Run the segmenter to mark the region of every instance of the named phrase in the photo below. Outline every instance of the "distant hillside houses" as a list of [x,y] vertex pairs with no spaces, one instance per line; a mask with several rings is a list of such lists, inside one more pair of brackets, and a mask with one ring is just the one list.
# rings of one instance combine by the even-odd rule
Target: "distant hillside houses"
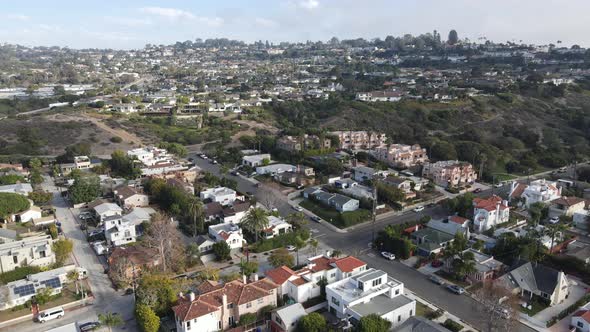
[[402,100],[403,93],[399,91],[375,91],[371,92],[361,92],[356,94],[356,99],[360,101],[367,102],[396,102]]

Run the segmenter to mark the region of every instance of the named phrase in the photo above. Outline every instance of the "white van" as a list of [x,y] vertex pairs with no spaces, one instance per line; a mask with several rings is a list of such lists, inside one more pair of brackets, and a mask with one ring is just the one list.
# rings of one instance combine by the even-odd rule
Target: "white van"
[[65,314],[65,310],[61,307],[57,307],[55,308],[49,309],[39,313],[38,317],[37,318],[40,323],[42,323],[55,319],[62,318]]

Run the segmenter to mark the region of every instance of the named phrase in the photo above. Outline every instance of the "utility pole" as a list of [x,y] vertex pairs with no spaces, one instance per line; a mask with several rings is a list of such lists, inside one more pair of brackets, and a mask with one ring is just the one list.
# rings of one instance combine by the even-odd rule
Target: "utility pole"
[[375,239],[376,218],[376,214],[377,202],[378,198],[377,197],[378,175],[376,173],[374,176],[373,174],[373,196],[372,217],[372,243],[374,243]]

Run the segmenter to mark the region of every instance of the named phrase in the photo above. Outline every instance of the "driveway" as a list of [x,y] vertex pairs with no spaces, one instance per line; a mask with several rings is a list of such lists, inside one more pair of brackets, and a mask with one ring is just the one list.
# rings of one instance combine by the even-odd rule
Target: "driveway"
[[561,303],[551,307],[549,307],[541,311],[534,316],[533,315],[534,320],[545,323],[553,317],[557,315],[568,307],[573,304],[581,298],[587,293],[588,287],[582,283],[574,279],[570,279],[570,293],[567,299],[566,299]]

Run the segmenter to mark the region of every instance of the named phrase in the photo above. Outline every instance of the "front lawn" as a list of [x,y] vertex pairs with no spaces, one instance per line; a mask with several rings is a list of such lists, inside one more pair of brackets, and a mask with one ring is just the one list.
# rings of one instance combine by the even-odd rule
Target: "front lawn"
[[520,311],[526,314],[531,317],[535,316],[536,314],[545,309],[549,306],[539,299],[534,298],[526,304],[531,305],[531,309],[524,308],[521,304],[519,307]]
[[254,253],[259,253],[269,251],[274,249],[286,247],[288,245],[294,245],[296,242],[296,238],[298,237],[305,241],[310,237],[308,229],[300,229],[292,232],[281,234],[270,239],[264,239],[260,240],[256,243],[249,245],[249,250]]
[[370,220],[371,215],[371,211],[364,209],[359,209],[355,211],[345,212],[341,213],[331,208],[326,207],[309,199],[305,199],[299,205],[312,212],[324,220],[339,228],[345,228]]
[[[39,306],[39,310],[42,311],[46,309],[52,308],[64,305],[79,300],[75,293],[75,285],[72,283],[66,286],[62,291],[61,294],[55,295],[53,299],[48,302],[44,304]],[[18,306],[10,309],[0,311],[0,321],[4,321],[17,318],[31,313],[31,305],[29,300],[25,305]]]

